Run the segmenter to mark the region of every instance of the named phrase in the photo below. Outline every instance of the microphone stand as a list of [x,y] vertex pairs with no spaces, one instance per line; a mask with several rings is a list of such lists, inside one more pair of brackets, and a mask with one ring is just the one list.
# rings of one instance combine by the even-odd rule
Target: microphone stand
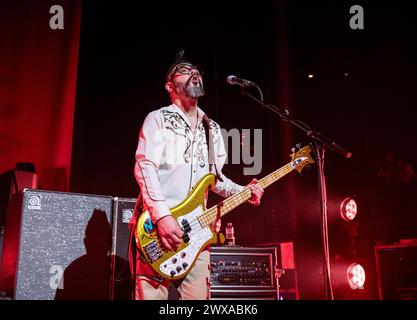
[[301,130],[305,132],[307,137],[313,141],[318,168],[318,185],[320,197],[321,217],[321,233],[323,254],[324,278],[327,299],[334,300],[333,288],[331,284],[330,261],[328,236],[327,199],[326,182],[324,172],[324,162],[325,150],[328,149],[335,151],[347,159],[351,158],[352,154],[333,141],[325,137],[320,133],[312,129],[302,121],[291,118],[290,113],[286,108],[282,110],[276,106],[264,103],[261,89],[257,85],[253,83],[253,86],[257,88],[260,94],[261,98],[260,100],[247,92],[246,87],[241,87],[241,93],[249,97],[265,108],[267,108],[278,115],[282,121],[289,122]]

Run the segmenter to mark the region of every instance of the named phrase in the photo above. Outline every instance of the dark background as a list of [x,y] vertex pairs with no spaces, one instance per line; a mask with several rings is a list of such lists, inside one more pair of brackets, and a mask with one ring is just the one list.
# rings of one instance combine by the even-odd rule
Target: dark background
[[[354,153],[352,159],[348,160],[331,151],[327,151],[325,163],[329,202],[330,251],[333,256],[362,259],[367,269],[367,298],[375,298],[377,293],[372,248],[375,243],[390,243],[399,239],[417,237],[417,217],[413,201],[416,194],[416,182],[386,181],[377,177],[378,166],[388,150],[396,157],[415,166],[417,162],[416,143],[417,129],[414,123],[417,80],[415,39],[417,28],[417,20],[411,2],[403,1],[392,3],[375,2],[325,1],[311,3],[298,1],[236,1],[201,3],[188,1],[138,4],[131,2],[105,3],[101,1],[84,1],[82,14],[71,181],[70,191],[126,197],[137,197],[139,189],[133,175],[134,158],[139,130],[147,113],[170,103],[164,88],[164,76],[178,48],[185,48],[187,56],[206,71],[205,84],[209,95],[201,100],[200,106],[225,129],[261,128],[263,132],[262,171],[259,178],[288,162],[283,156],[281,132],[291,126],[240,93],[238,87],[230,87],[224,79],[231,74],[254,81],[261,87],[267,102],[277,104],[280,99],[279,85],[281,65],[277,55],[278,45],[285,46],[289,56],[284,66],[289,70],[288,83],[292,114]],[[295,241],[296,258],[302,298],[323,297],[322,272],[315,273],[313,268],[321,269],[320,230],[316,167],[292,178],[296,188],[296,203],[289,203],[284,194],[290,177],[270,187],[265,193],[262,205],[257,209],[246,204],[223,219],[223,226],[230,221],[235,225],[237,243],[244,245],[281,241]],[[337,217],[337,203],[346,196],[354,196],[358,202],[359,212],[355,226],[343,224]],[[364,30],[352,30],[349,26],[349,8],[356,3],[364,8]],[[246,185],[253,177],[244,177],[242,165],[226,165],[223,172],[237,182]],[[295,129],[292,144],[309,142],[301,132]],[[282,21],[277,20],[285,14],[286,37],[282,38]],[[220,199],[213,196],[209,201],[213,203]],[[288,208],[296,206],[296,213]]]

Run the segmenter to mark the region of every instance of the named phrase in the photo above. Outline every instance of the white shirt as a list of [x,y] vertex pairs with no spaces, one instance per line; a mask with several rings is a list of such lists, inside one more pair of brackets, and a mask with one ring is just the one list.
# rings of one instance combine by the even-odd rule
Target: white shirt
[[[169,209],[177,205],[184,200],[200,178],[209,173],[208,154],[205,131],[202,120],[204,113],[198,106],[198,118],[196,127],[193,133],[189,119],[178,106],[172,104],[148,114],[141,129],[136,153],[135,176],[141,190],[139,198],[142,202],[142,210],[148,210],[153,223],[170,213]],[[244,187],[233,182],[222,174],[221,170],[226,160],[226,153],[223,139],[219,125],[210,119],[210,128],[213,137],[214,157],[218,171],[224,181],[218,181],[213,191],[225,198],[241,191]],[[212,170],[215,174],[214,165]]]

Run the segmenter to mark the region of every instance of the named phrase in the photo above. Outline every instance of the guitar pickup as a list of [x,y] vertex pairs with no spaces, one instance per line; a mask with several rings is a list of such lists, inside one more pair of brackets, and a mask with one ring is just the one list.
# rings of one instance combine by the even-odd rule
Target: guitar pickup
[[187,220],[185,220],[185,219],[181,221],[181,223],[183,226],[183,230],[186,234],[187,233],[191,231],[191,228]]
[[182,237],[183,241],[186,243],[187,243],[191,240],[190,239],[187,233],[184,233]]

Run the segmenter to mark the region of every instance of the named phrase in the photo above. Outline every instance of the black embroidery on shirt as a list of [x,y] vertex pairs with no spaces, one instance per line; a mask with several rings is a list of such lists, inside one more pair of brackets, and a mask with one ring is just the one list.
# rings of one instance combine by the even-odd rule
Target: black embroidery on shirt
[[186,122],[181,116],[180,114],[166,110],[162,110],[162,116],[163,114],[165,124],[167,129],[172,131],[176,134],[186,137],[188,136],[187,133],[187,129],[188,131],[190,130]]
[[198,128],[198,132],[196,133],[197,145],[197,151],[196,149],[197,156],[197,160],[198,164],[202,169],[206,164],[205,158],[204,155],[206,150],[207,152],[207,147],[204,124],[201,121]]
[[[186,148],[184,152],[183,157],[186,163],[190,162],[192,157],[191,152],[192,142],[193,136],[189,127],[186,121],[182,117],[179,113],[166,110],[162,110],[162,114],[163,116],[166,129],[170,130],[176,134],[182,136],[186,138]],[[206,165],[205,155],[207,151],[207,145],[205,135],[205,130],[204,126],[201,121],[195,134],[195,138],[197,142],[196,151],[197,161],[198,165],[202,168]],[[216,145],[220,136],[220,127],[217,123],[210,119],[209,122],[213,137],[213,144]]]
[[189,163],[191,160],[191,148],[192,142],[191,131],[187,123],[182,117],[179,113],[166,110],[162,110],[162,114],[163,116],[166,129],[170,130],[176,134],[182,136],[186,138],[186,148],[184,152],[183,157],[186,163]]
[[190,138],[187,134],[187,141],[186,139],[187,146],[183,156],[185,161],[187,162],[185,163],[189,163],[191,159],[191,145],[192,143]]

